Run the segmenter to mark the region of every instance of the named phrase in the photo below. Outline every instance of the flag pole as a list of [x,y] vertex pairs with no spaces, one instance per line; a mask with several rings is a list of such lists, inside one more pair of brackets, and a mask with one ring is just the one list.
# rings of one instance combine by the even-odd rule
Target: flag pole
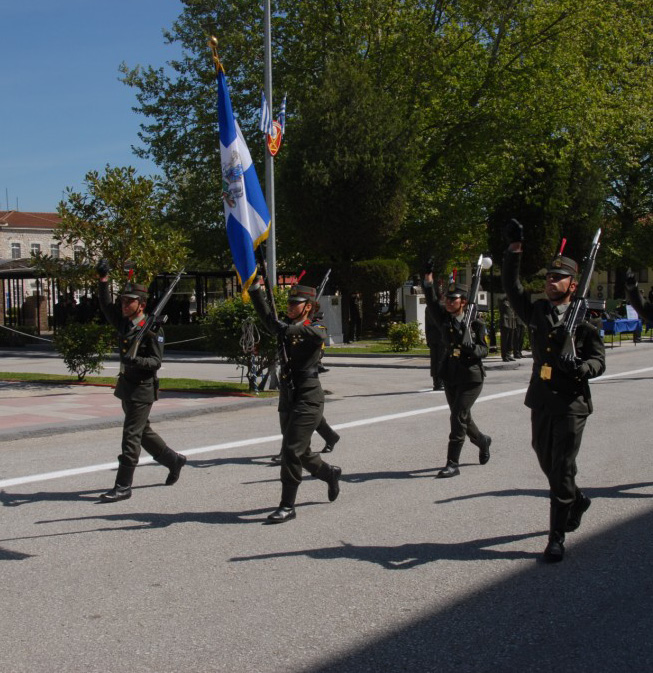
[[[267,134],[265,140],[265,195],[270,217],[270,231],[266,243],[266,255],[270,287],[277,286],[276,249],[275,206],[274,185],[274,158],[267,148]],[[271,5],[270,0],[265,0],[264,29],[264,82],[265,94],[270,111],[272,114],[272,64],[271,41]]]

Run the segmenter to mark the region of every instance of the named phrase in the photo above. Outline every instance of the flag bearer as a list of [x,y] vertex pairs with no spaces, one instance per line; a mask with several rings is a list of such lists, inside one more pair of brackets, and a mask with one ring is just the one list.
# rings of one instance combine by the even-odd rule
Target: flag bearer
[[271,311],[260,283],[256,282],[249,289],[252,301],[259,315],[278,338],[281,346],[285,347],[287,361],[282,363],[280,382],[279,414],[283,438],[281,452],[281,472],[282,492],[279,507],[267,517],[270,523],[282,523],[296,518],[295,501],[299,486],[302,480],[302,470],[306,469],[311,475],[327,483],[329,501],[334,502],[339,494],[340,467],[332,466],[323,461],[320,454],[311,452],[311,437],[323,417],[324,395],[318,376],[317,368],[327,333],[326,328],[313,319],[316,300],[316,289],[308,286],[296,285],[290,289],[286,314],[283,320],[276,320]]

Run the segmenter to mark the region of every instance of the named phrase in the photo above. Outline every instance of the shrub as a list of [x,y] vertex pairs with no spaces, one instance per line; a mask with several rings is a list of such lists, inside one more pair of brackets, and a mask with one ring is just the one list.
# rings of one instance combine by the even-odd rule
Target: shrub
[[69,371],[77,375],[79,381],[83,381],[88,373],[100,373],[104,361],[112,349],[114,337],[114,331],[111,326],[98,324],[94,322],[84,324],[73,322],[59,329],[53,339],[55,349],[60,353]]
[[395,352],[404,352],[417,347],[424,341],[417,321],[406,323],[391,323],[388,328],[388,337],[390,341],[391,350]]
[[[264,386],[270,371],[274,367],[277,356],[277,337],[269,334],[259,319],[251,302],[244,302],[240,295],[210,307],[206,317],[202,321],[202,333],[206,335],[209,349],[217,354],[246,369],[251,391],[257,388],[256,379],[262,377],[261,386]],[[243,324],[255,326],[250,330],[258,341],[253,352],[244,350],[243,345]],[[287,293],[275,288],[275,299],[281,315],[286,304]]]

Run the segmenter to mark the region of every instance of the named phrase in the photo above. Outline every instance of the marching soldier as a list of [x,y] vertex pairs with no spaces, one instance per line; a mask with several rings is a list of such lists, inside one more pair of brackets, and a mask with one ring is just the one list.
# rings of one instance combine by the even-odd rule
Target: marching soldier
[[500,302],[500,324],[501,346],[501,355],[504,362],[514,361],[515,358],[510,355],[516,350],[515,344],[516,330],[516,317],[507,297],[503,297]]
[[433,284],[433,273],[425,273],[423,283],[427,305],[442,336],[442,344],[446,354],[439,372],[444,383],[445,394],[450,410],[450,432],[447,453],[447,465],[438,473],[437,478],[449,478],[459,475],[459,461],[465,437],[469,437],[472,443],[479,448],[479,462],[483,465],[489,461],[491,440],[490,436],[482,434],[471,417],[471,409],[482,390],[485,372],[481,359],[488,355],[488,349],[485,339],[485,326],[480,320],[473,320],[468,330],[463,324],[464,310],[467,303],[467,288],[464,284],[451,283],[446,294],[444,307],[440,305]]
[[144,336],[135,356],[130,358],[128,353],[134,340],[145,322],[145,308],[147,300],[147,286],[128,282],[119,296],[119,305],[111,304],[108,281],[109,266],[103,259],[97,266],[99,278],[99,300],[101,308],[109,323],[117,330],[119,337],[120,373],[114,394],[121,400],[125,417],[123,427],[122,452],[118,459],[119,465],[114,487],[99,497],[103,502],[114,502],[130,498],[133,475],[139,460],[141,445],[159,463],[169,469],[165,485],[172,485],[178,481],[181,470],[187,461],[186,457],[170,449],[161,437],[150,428],[149,415],[153,402],[158,398],[158,383],[157,372],[161,365],[164,347],[163,331],[159,330],[156,334],[150,332]]
[[576,530],[592,501],[576,486],[576,462],[587,417],[593,410],[588,380],[605,372],[605,350],[597,329],[588,322],[581,322],[575,333],[575,355],[563,349],[565,337],[562,322],[577,286],[578,265],[573,259],[557,255],[547,271],[545,289],[546,299],[531,300],[530,294],[522,287],[519,277],[524,227],[514,218],[505,228],[505,237],[509,244],[505,254],[502,272],[504,289],[517,315],[529,327],[534,366],[525,400],[525,405],[531,409],[532,443],[542,470],[547,477],[550,489],[550,525],[549,540],[542,559],[547,562],[563,561],[565,533]]
[[649,301],[644,302],[638,288],[638,284],[634,273],[629,269],[626,276],[626,287],[630,304],[637,312],[642,319],[649,322],[653,322],[653,300],[651,297],[653,292],[653,288],[649,294]]
[[313,453],[310,446],[311,436],[323,419],[324,395],[318,376],[318,364],[327,332],[325,327],[313,320],[316,298],[315,288],[295,284],[290,290],[286,315],[282,321],[274,318],[259,282],[251,286],[249,291],[256,310],[271,332],[276,334],[287,355],[287,362],[283,362],[280,380],[279,414],[283,438],[281,452],[281,472],[282,492],[279,507],[267,517],[270,524],[282,523],[296,518],[295,501],[299,486],[302,480],[302,470],[306,469],[311,475],[327,483],[329,502],[335,501],[340,491],[339,481],[342,468],[326,464],[319,453]]

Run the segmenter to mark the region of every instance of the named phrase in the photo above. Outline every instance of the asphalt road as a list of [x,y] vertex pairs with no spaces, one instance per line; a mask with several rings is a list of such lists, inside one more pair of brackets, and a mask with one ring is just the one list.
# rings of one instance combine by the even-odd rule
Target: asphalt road
[[432,478],[445,460],[448,414],[443,394],[429,391],[428,371],[418,368],[333,367],[322,381],[331,392],[325,414],[343,437],[328,460],[343,467],[342,492],[336,503],[328,503],[325,484],[307,478],[299,491],[297,520],[276,527],[263,524],[279,499],[278,469],[267,460],[280,448],[275,407],[261,406],[156,423],[156,427],[174,448],[188,453],[189,461],[177,486],[164,487],[165,469],[148,463],[137,470],[133,499],[115,504],[98,504],[97,495],[112,485],[120,430],[112,428],[8,441],[0,445],[0,585],[2,589],[0,672],[208,672],[519,671],[593,672],[653,669],[650,565],[653,486],[650,401],[653,343],[609,349],[606,377],[592,384],[596,412],[588,422],[579,462],[579,483],[594,500],[580,530],[569,535],[565,562],[550,567],[537,561],[546,541],[548,511],[547,488],[529,444],[529,415],[522,403],[531,361],[521,361],[519,368],[493,368],[473,413],[479,427],[493,437],[491,461],[480,467],[476,448],[465,445],[461,476],[447,481]]

